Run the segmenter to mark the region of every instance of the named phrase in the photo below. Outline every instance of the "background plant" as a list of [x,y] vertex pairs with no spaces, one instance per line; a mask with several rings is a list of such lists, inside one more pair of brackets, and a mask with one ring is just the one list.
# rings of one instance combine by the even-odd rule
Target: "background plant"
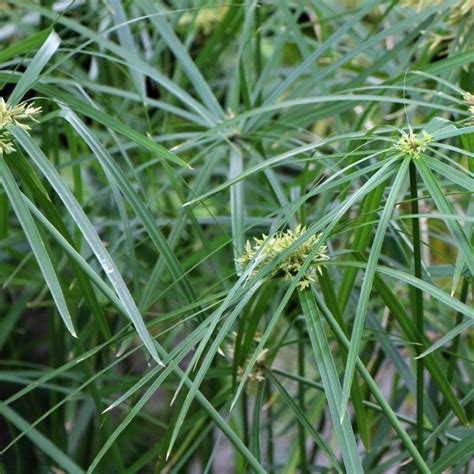
[[133,1],[108,0],[103,2],[1,2],[0,204],[1,349],[0,468],[5,472],[450,472],[472,472],[474,442],[473,421],[472,248],[473,198],[473,15],[468,2],[328,1],[288,2]]

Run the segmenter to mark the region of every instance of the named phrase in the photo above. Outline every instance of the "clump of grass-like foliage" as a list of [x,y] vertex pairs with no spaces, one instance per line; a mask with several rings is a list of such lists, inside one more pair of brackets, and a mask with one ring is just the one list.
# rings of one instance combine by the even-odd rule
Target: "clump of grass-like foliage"
[[423,1],[337,0],[282,1],[152,0],[63,1],[0,1],[0,312],[0,472],[11,473],[265,473],[469,473],[474,471],[473,243],[474,193],[474,3],[470,0]]

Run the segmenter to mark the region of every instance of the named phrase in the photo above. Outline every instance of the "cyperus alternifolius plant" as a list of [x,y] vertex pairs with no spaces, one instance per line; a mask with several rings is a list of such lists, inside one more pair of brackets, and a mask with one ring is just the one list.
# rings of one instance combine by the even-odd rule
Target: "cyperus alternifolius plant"
[[31,472],[221,472],[432,473],[473,471],[474,434],[469,403],[472,370],[474,165],[474,90],[472,84],[474,0],[337,0],[296,2],[199,0],[76,2],[0,2],[1,19],[0,76],[0,353],[1,434],[0,471],[27,474]]
[[[237,260],[239,265],[244,268],[251,264],[253,265],[252,275],[256,274],[259,270],[269,264],[288,248],[306,232],[306,227],[299,225],[293,230],[289,229],[284,232],[279,232],[270,238],[264,234],[259,238],[254,238],[254,246],[247,240],[244,254]],[[314,246],[318,244],[321,234],[317,234],[312,236],[298,247],[285,258],[277,264],[271,274],[273,278],[283,277],[286,281],[290,281],[297,275]],[[310,265],[298,284],[300,289],[306,288],[312,283],[316,283],[316,273],[321,271],[321,264],[329,258],[327,254],[327,245],[320,245],[319,249],[312,258]]]

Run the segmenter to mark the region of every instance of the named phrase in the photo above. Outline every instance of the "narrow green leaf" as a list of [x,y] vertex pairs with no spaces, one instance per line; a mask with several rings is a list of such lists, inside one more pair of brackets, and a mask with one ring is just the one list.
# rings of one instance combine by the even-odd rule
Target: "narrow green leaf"
[[[356,367],[358,371],[392,426],[397,433],[416,463],[420,470],[424,474],[430,474],[430,471],[425,461],[416,448],[408,433],[403,428],[395,413],[388,402],[387,402],[374,379],[371,376],[369,372],[358,356],[356,359]],[[316,295],[317,302],[335,335],[345,348],[348,353],[350,349],[351,344],[333,316],[318,296]]]
[[65,298],[54,267],[37,227],[36,226],[12,174],[2,154],[0,152],[0,176],[6,193],[25,234],[50,291],[61,317],[70,333],[75,337],[77,337]]
[[[438,182],[434,177],[427,163],[431,158],[423,156],[416,160],[415,162],[417,169],[420,174],[436,205],[441,213],[448,215],[456,215],[450,203],[449,203]],[[471,245],[458,221],[449,219],[443,219],[455,240],[460,250],[463,254],[471,274],[474,274],[474,253]]]
[[[234,256],[235,260],[243,254],[244,250],[245,231],[244,229],[245,207],[244,182],[239,181],[230,188],[231,207],[232,233]],[[240,175],[243,171],[243,158],[240,150],[236,148],[232,148],[230,155],[230,159],[229,180],[232,180]]]
[[49,161],[42,151],[26,132],[15,126],[12,130],[13,135],[53,187],[76,223],[111,283],[117,295],[127,310],[128,315],[144,344],[154,359],[161,364],[152,339],[145,325],[141,315],[130,293],[113,260],[96,231],[70,190],[66,185],[56,169]]
[[201,72],[194,63],[191,57],[166,19],[164,11],[161,16],[156,14],[162,12],[157,3],[149,0],[139,0],[137,3],[140,9],[146,14],[150,15],[149,19],[159,33],[161,38],[168,46],[178,61],[188,77],[191,83],[205,105],[212,113],[213,119],[217,121],[223,114],[222,108],[213,93]]
[[[320,447],[323,452],[339,472],[342,472],[341,468],[333,452],[322,437],[320,435],[313,427],[305,414],[295,402],[291,396],[283,386],[269,370],[266,370],[266,375],[282,397],[285,402],[294,413],[297,419],[308,432],[315,442],[318,447]],[[353,471],[354,473],[363,471]]]
[[474,325],[473,319],[467,319],[450,330],[444,335],[431,345],[416,358],[419,359],[423,358],[427,356],[445,345],[457,336]]
[[36,429],[30,429],[29,423],[16,412],[2,403],[0,403],[1,412],[4,417],[17,428],[22,431],[27,431],[27,436],[35,445],[68,473],[73,474],[83,474],[84,470],[79,467],[70,457],[56,446],[49,439]]
[[362,473],[364,472],[358,452],[356,439],[354,435],[349,417],[345,416],[341,418],[339,410],[342,402],[342,395],[341,388],[336,368],[325,332],[324,326],[311,289],[299,291],[299,297],[314,354],[315,359],[324,387],[333,424],[336,434],[343,459],[346,472],[357,473]]
[[105,171],[115,182],[143,224],[147,232],[158,250],[163,257],[171,274],[181,288],[187,300],[192,301],[196,298],[191,285],[187,279],[179,261],[169,246],[167,241],[163,234],[157,225],[149,210],[132,186],[120,168],[110,156],[105,148],[93,134],[77,116],[69,110],[64,109],[63,116],[86,142]]
[[430,168],[441,176],[449,179],[452,183],[457,185],[473,193],[474,193],[474,179],[473,174],[466,170],[466,174],[464,174],[453,167],[448,165],[437,159],[429,159],[428,163]]
[[[133,56],[139,57],[138,49],[132,35],[129,24],[127,20],[124,8],[120,0],[109,0],[112,12],[112,16],[117,27],[117,33],[120,42],[123,49],[129,51]],[[143,76],[139,71],[132,67],[129,67],[129,71],[135,85],[137,91],[142,98],[146,96],[145,80]]]
[[467,462],[468,466],[472,460],[472,456],[474,449],[474,432],[468,435],[461,441],[450,448],[444,451],[442,457],[435,463],[431,467],[431,472],[434,474],[442,474],[449,468],[458,464]]
[[[225,319],[219,331],[215,336],[203,359],[199,365],[199,369],[194,377],[193,382],[180,410],[173,428],[168,449],[167,458],[178,436],[179,431],[192,402],[193,401],[202,382],[218,349],[232,327],[242,310],[261,285],[258,281],[253,287],[248,288],[244,296],[239,299],[235,307]],[[212,316],[212,320],[207,329],[186,372],[186,378],[183,378],[181,383],[187,380],[187,376],[190,371],[198,361],[205,348],[216,326],[226,307],[226,301],[220,307]],[[226,299],[230,298],[234,294],[230,291]],[[238,287],[234,287],[236,292]]]
[[53,31],[52,31],[42,46],[31,61],[28,67],[21,77],[8,99],[8,104],[13,106],[20,102],[23,97],[34,85],[37,81],[41,72],[51,57],[53,56],[60,44],[60,37]]
[[375,273],[386,231],[390,221],[396,202],[398,196],[406,178],[410,160],[409,156],[401,162],[400,167],[394,181],[383,210],[372,245],[370,254],[356,310],[354,321],[354,325],[351,338],[351,345],[345,369],[340,414],[342,418],[346,412],[347,404],[349,399],[355,368],[357,355],[359,351],[363,333],[367,311]]
[[43,44],[51,33],[51,28],[46,29],[30,35],[25,38],[21,40],[16,42],[7,48],[0,52],[0,62],[4,62],[9,60],[11,58],[17,57],[23,53],[27,53],[35,49],[38,45]]

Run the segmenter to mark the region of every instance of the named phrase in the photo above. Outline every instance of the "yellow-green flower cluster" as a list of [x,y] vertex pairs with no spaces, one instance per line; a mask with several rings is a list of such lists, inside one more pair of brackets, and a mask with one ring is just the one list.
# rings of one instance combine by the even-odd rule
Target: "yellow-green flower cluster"
[[[243,269],[252,263],[253,267],[252,275],[256,274],[260,269],[268,265],[287,249],[306,232],[306,228],[299,225],[293,230],[288,230],[284,232],[279,232],[270,238],[264,234],[259,238],[254,238],[254,245],[247,241],[244,254],[236,261]],[[283,278],[288,281],[293,279],[299,272],[314,246],[318,244],[321,234],[317,234],[312,236],[303,243],[276,265],[271,274],[272,278]],[[328,259],[326,245],[320,245],[319,249],[312,258],[308,268],[298,284],[300,289],[306,288],[311,284],[316,282],[316,273],[321,271],[321,263]]]
[[184,25],[192,23],[194,28],[201,31],[206,35],[210,34],[215,24],[222,20],[226,14],[229,8],[228,5],[214,6],[209,5],[200,9],[197,15],[193,12],[183,14],[180,18],[178,22],[179,25]]
[[463,98],[467,105],[468,105],[469,111],[471,114],[473,119],[474,117],[474,94],[467,92],[463,95]]
[[403,7],[410,7],[415,8],[418,12],[423,10],[431,6],[436,5],[440,3],[440,0],[405,0],[401,3]]
[[[246,386],[249,391],[252,387],[252,383],[259,383],[264,381],[265,375],[265,370],[271,366],[271,362],[269,356],[269,348],[264,348],[259,352],[254,365],[248,376],[249,385]],[[231,332],[231,338],[232,342],[229,345],[229,355],[234,358],[235,355],[235,348],[237,336],[237,332]],[[243,365],[240,365],[237,370],[237,381],[240,381],[247,365],[250,361],[250,357],[248,357]],[[254,337],[254,348],[260,341],[260,334],[258,331]]]
[[10,134],[7,127],[14,125],[18,126],[27,132],[31,129],[29,125],[23,121],[30,120],[36,121],[35,116],[36,115],[41,112],[41,107],[35,107],[34,103],[28,104],[24,102],[14,106],[9,106],[5,101],[3,97],[0,97],[0,154],[7,154],[13,152],[14,149]]
[[459,0],[451,9],[449,20],[450,24],[456,24],[461,23],[465,18],[466,22],[465,28],[470,29],[474,22],[474,0]]
[[[446,24],[448,28],[441,34],[433,32],[430,33],[431,41],[430,49],[434,49],[442,43],[448,41],[452,41],[456,38],[462,44],[474,26],[474,0],[457,0],[459,1],[450,7]],[[442,0],[404,0],[401,5],[405,7],[410,7],[414,8],[419,12],[433,6],[442,4]],[[461,31],[457,32],[452,31],[452,27],[456,27],[461,24]]]
[[[467,16],[474,17],[474,0],[460,0],[450,8],[448,22],[452,24],[456,24],[460,22],[466,17],[469,22],[470,18]],[[419,12],[430,7],[437,5],[441,5],[442,0],[405,0],[402,2],[402,6],[415,8]]]
[[[264,348],[258,355],[254,365],[251,371],[248,376],[248,380],[251,382],[263,382],[265,369],[268,368],[269,363],[268,358],[269,352],[268,348]],[[246,366],[239,366],[237,374],[237,380],[240,381],[245,370]]]
[[0,154],[8,154],[13,152],[14,148],[8,132],[0,132]]
[[413,159],[418,159],[421,155],[427,148],[428,144],[432,141],[431,135],[425,131],[422,132],[421,135],[416,135],[413,131],[407,132],[402,132],[401,136],[395,146],[395,149],[401,153],[409,156]]

